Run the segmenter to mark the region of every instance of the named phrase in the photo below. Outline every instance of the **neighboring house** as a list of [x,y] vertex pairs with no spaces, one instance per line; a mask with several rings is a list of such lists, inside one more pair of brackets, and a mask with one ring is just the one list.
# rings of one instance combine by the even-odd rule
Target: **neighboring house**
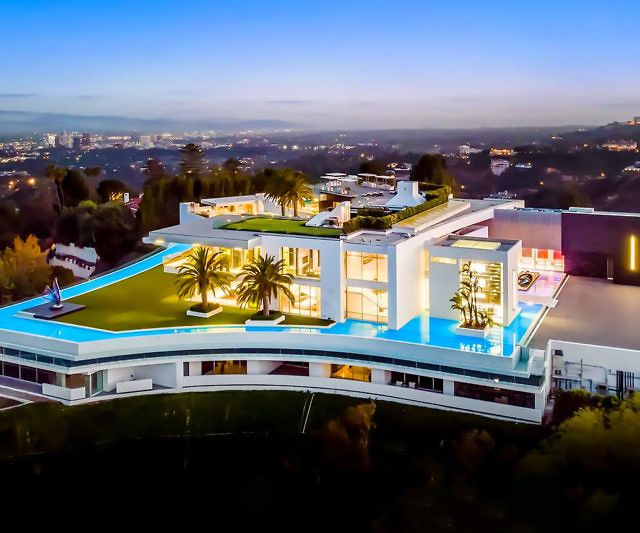
[[48,263],[52,266],[62,266],[72,271],[76,278],[87,279],[94,273],[97,261],[99,258],[94,248],[88,247],[77,247],[72,243],[68,245],[56,243],[53,246],[48,258]]

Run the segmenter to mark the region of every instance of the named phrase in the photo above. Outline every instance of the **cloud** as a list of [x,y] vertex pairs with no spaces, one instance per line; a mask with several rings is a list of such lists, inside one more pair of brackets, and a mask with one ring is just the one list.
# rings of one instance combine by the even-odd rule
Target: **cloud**
[[36,96],[35,94],[31,93],[0,93],[0,98],[31,98]]
[[281,100],[271,100],[267,101],[268,104],[279,105],[294,105],[309,104],[314,102],[314,100],[306,99],[285,99]]
[[96,99],[101,97],[101,95],[95,94],[83,94],[75,97],[75,99],[82,100],[89,100]]

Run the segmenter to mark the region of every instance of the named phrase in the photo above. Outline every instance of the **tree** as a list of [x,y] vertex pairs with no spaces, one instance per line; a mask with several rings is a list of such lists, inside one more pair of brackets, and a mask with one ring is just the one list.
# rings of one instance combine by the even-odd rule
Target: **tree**
[[462,326],[468,328],[483,329],[494,325],[493,312],[491,309],[480,309],[478,305],[478,293],[483,291],[478,274],[472,267],[470,261],[465,261],[462,265],[461,270],[462,280],[458,289],[450,300],[451,304],[450,309],[460,311],[462,318]]
[[49,281],[51,276],[51,269],[46,260],[47,253],[41,250],[36,237],[30,235],[24,240],[19,237],[15,238],[12,247],[7,247],[3,252],[0,260],[2,264],[2,278],[5,290],[10,291],[15,299],[27,297],[41,292]]
[[178,267],[178,275],[176,281],[178,295],[182,298],[190,298],[199,293],[201,300],[201,304],[197,310],[204,312],[211,311],[208,300],[208,290],[212,291],[215,298],[216,289],[221,289],[226,293],[230,293],[230,286],[233,276],[229,273],[223,270],[222,259],[222,254],[207,247],[198,247],[191,251],[185,263]]
[[272,297],[278,296],[278,291],[294,305],[296,299],[290,289],[294,279],[292,275],[285,273],[285,267],[283,259],[276,261],[272,255],[256,257],[250,264],[244,266],[240,278],[240,283],[236,291],[238,303],[242,306],[251,305],[262,305],[262,316],[268,318],[270,314],[270,306]]
[[64,192],[61,185],[63,180],[67,173],[67,169],[63,167],[58,167],[55,165],[48,165],[45,170],[45,177],[53,181],[55,186],[57,202],[57,213],[61,214],[65,204],[64,197]]
[[86,177],[91,178],[99,177],[103,172],[102,168],[101,168],[97,166],[93,166],[85,168],[84,173]]
[[25,222],[16,204],[11,200],[0,201],[0,251],[13,240],[13,239],[23,231]]
[[387,169],[387,167],[385,163],[379,159],[374,159],[370,161],[365,161],[360,164],[360,173],[366,173],[378,175],[384,175]]
[[101,261],[109,265],[117,264],[120,260],[133,250],[140,235],[135,230],[135,219],[129,210],[122,204],[109,203],[98,206],[97,210],[87,219],[81,227],[81,241],[86,245],[94,247]]
[[81,201],[89,199],[91,192],[83,171],[76,169],[67,169],[66,173],[60,183],[60,186],[63,193],[63,207],[76,207]]
[[182,174],[187,177],[194,178],[202,176],[205,170],[204,152],[201,146],[194,143],[189,143],[180,148],[181,158],[180,166],[182,169]]
[[123,181],[116,179],[103,179],[98,185],[96,191],[100,197],[101,201],[104,203],[111,201],[122,200],[124,193],[129,192],[129,187]]
[[151,184],[157,181],[166,175],[166,169],[164,164],[160,160],[153,158],[146,159],[147,160],[142,168],[142,172],[147,176],[147,181],[146,179],[145,186]]
[[282,215],[285,216],[285,209],[288,207],[293,208],[294,216],[297,217],[299,208],[305,201],[313,198],[312,190],[308,184],[308,179],[306,175],[292,169],[282,169],[272,176],[267,185],[267,198],[280,204]]
[[448,169],[445,158],[439,154],[423,154],[418,161],[412,168],[411,173],[411,179],[416,181],[433,183],[439,185],[449,185],[454,191],[457,186],[455,179]]

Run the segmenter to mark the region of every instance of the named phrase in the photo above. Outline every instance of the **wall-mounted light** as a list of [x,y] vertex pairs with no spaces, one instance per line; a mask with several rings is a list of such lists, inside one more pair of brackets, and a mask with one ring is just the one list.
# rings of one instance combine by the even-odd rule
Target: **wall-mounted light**
[[629,270],[633,272],[638,271],[638,238],[634,235],[629,236]]

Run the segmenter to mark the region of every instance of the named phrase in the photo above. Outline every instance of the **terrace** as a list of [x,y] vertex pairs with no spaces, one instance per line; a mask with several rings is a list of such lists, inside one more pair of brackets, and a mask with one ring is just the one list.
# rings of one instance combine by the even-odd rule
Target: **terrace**
[[43,297],[0,308],[1,330],[78,343],[104,340],[172,334],[248,333],[326,335],[350,338],[400,342],[420,346],[430,346],[497,356],[513,356],[516,352],[516,347],[535,325],[540,317],[543,306],[538,304],[521,304],[521,313],[508,328],[495,327],[485,340],[456,335],[455,330],[458,321],[433,318],[425,311],[397,330],[392,330],[385,324],[353,319],[331,325],[328,321],[304,316],[288,315],[285,322],[278,326],[247,326],[243,323],[254,311],[224,305],[224,312],[209,318],[186,317],[185,312],[191,302],[177,298],[175,291],[174,276],[163,272],[163,259],[182,253],[189,248],[185,245],[173,245],[158,253],[118,270],[63,290],[64,302],[82,303],[85,308],[56,320],[41,320],[25,315],[24,310],[45,302]]
[[[60,322],[111,331],[125,331],[192,326],[217,326],[242,324],[254,314],[256,310],[223,305],[223,312],[208,318],[186,316],[185,312],[192,303],[177,296],[174,282],[175,276],[171,274],[166,274],[160,265],[142,273],[98,290],[89,292],[66,301],[66,303],[85,305],[82,310],[57,318]],[[287,314],[284,324],[291,325],[325,326],[333,323],[327,320]],[[141,295],[132,306],[131,295]]]

